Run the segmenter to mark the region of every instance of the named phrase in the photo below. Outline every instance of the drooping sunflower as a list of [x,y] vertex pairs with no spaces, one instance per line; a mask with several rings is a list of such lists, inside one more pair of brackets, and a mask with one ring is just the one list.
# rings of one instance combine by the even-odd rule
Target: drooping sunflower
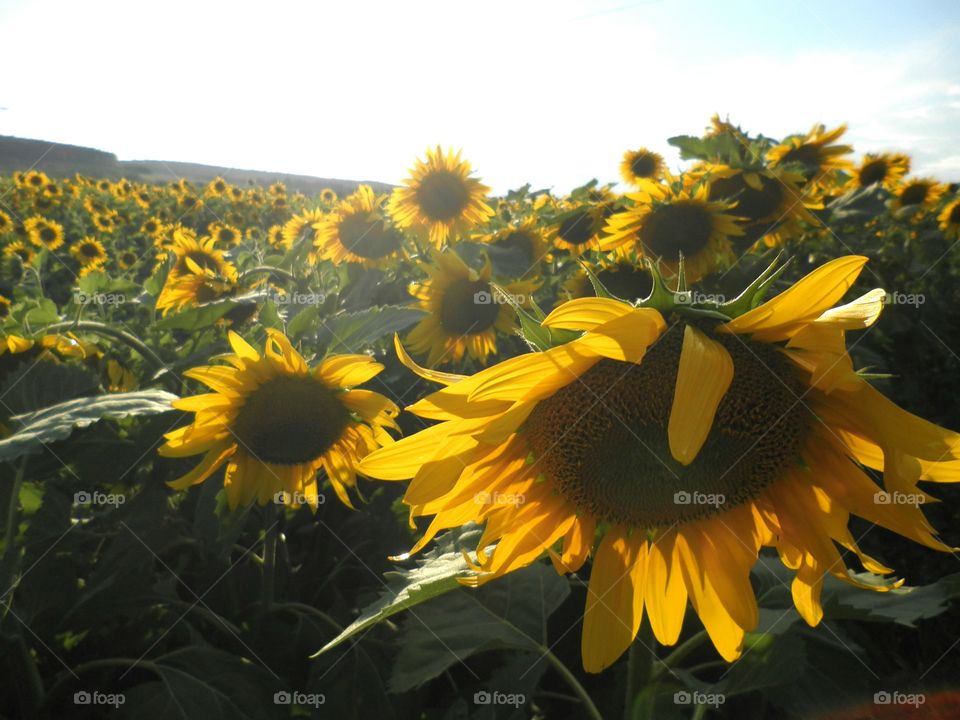
[[[653,287],[652,275],[641,263],[628,257],[619,256],[612,259],[602,258],[599,262],[590,264],[590,268],[604,289],[616,297],[631,301],[648,297]],[[562,286],[570,298],[590,297],[597,294],[586,271],[582,268],[565,281]]]
[[64,231],[62,225],[55,221],[37,215],[27,219],[24,224],[29,240],[36,246],[45,248],[51,251],[55,250],[64,244]]
[[766,157],[772,167],[795,165],[807,180],[822,185],[832,182],[832,175],[835,171],[851,169],[852,163],[845,157],[854,151],[851,145],[834,144],[846,131],[847,127],[844,123],[828,132],[823,124],[815,124],[807,134],[791,136],[769,150]]
[[277,493],[284,492],[286,504],[308,504],[316,510],[318,494],[317,473],[322,468],[339,499],[352,508],[347,489],[356,486],[355,464],[370,451],[393,442],[384,428],[395,428],[396,404],[376,392],[355,388],[379,374],[384,367],[366,355],[331,355],[312,370],[283,334],[268,328],[263,356],[232,330],[228,337],[234,353],[224,358],[229,364],[191,369],[184,374],[210,387],[214,392],[173,401],[176,408],[196,414],[193,423],[165,435],[167,442],[158,450],[163,457],[184,457],[204,453],[204,458],[191,472],[168,484],[178,491],[203,482],[225,463],[224,486],[231,509],[256,500],[261,506],[273,501]]
[[897,210],[904,208],[910,208],[918,211],[925,208],[935,206],[946,191],[946,186],[931,178],[913,178],[904,182],[895,190],[894,197],[890,204],[892,209]]
[[3,250],[5,257],[18,257],[24,266],[31,263],[35,256],[35,251],[23,241],[17,240],[7,245]]
[[960,197],[946,205],[938,217],[940,229],[948,239],[956,239],[960,238]]
[[426,150],[426,161],[417,160],[403,186],[395,189],[389,202],[388,209],[397,227],[425,232],[430,242],[438,249],[447,241],[464,234],[493,215],[494,211],[484,200],[490,189],[471,176],[470,162],[461,159],[461,152],[449,149],[445,155],[438,145],[435,150]]
[[[496,333],[511,333],[516,329],[515,313],[510,304],[496,294],[491,286],[492,269],[488,259],[479,272],[467,266],[461,258],[452,251],[440,252],[435,250],[431,252],[432,263],[420,263],[421,268],[428,274],[428,280],[411,285],[410,293],[420,301],[420,306],[429,313],[409,333],[407,340],[412,352],[428,354],[427,365],[434,366],[440,363],[460,363],[465,353],[481,364],[485,364],[489,355],[497,353]],[[521,304],[526,304],[539,283],[533,281],[518,281],[502,285],[503,289]]]
[[907,155],[899,153],[889,153],[873,154],[867,153],[863,158],[859,166],[855,168],[851,183],[853,187],[866,187],[878,183],[887,190],[894,191],[898,182],[909,172],[911,163]]
[[318,255],[337,264],[344,262],[361,264],[366,267],[385,267],[400,256],[403,245],[402,235],[395,229],[382,209],[387,196],[377,196],[369,185],[360,185],[358,190],[343,200],[321,221],[315,225]]
[[537,274],[542,262],[549,257],[550,244],[545,235],[533,218],[528,218],[520,222],[515,223],[491,233],[479,236],[479,240],[508,253],[516,257],[518,261],[516,265],[524,270],[519,275]]
[[728,202],[709,200],[709,183],[698,183],[692,191],[672,185],[668,186],[646,183],[640,192],[626,195],[636,204],[612,215],[608,220],[606,230],[608,236],[602,239],[600,250],[619,249],[623,251],[631,249],[652,259],[659,259],[669,274],[677,274],[681,253],[684,259],[686,277],[691,282],[735,260],[729,238],[744,234]]
[[638,181],[645,180],[657,182],[664,173],[665,164],[662,156],[645,148],[638,149],[626,152],[620,165],[620,175],[628,185],[638,186]]
[[73,244],[70,248],[70,253],[81,265],[85,267],[89,265],[101,265],[107,261],[107,253],[102,243],[94,237],[87,236]]
[[[823,618],[819,595],[827,572],[852,585],[884,592],[898,581],[868,583],[849,573],[838,546],[855,554],[866,569],[879,575],[893,572],[862,552],[847,527],[852,514],[934,549],[947,551],[917,506],[927,497],[917,481],[960,482],[960,436],[901,410],[856,373],[846,349],[845,331],[869,327],[880,315],[885,291],[877,289],[846,305],[833,307],[852,285],[867,259],[853,255],[827,263],[773,299],[728,321],[590,297],[564,303],[543,320],[544,327],[581,334],[563,345],[509,359],[469,377],[418,369],[397,344],[402,361],[425,377],[448,386],[406,409],[439,423],[366,457],[358,471],[383,480],[413,479],[404,497],[414,516],[435,516],[413,553],[442,530],[473,521],[487,524],[477,548],[476,576],[463,581],[475,586],[527,565],[547,552],[559,573],[576,571],[593,556],[583,627],[582,654],[585,670],[597,673],[615,662],[634,639],[645,611],[658,642],[676,644],[689,600],[722,658],[731,662],[742,653],[744,635],[758,624],[758,609],[749,575],[762,547],[772,547],[795,573],[792,601],[811,627]],[[916,503],[877,501],[878,492],[914,498]],[[883,473],[883,487],[876,484],[866,469]]]
[[548,238],[559,249],[566,250],[574,255],[580,255],[588,251],[600,250],[605,223],[612,214],[609,205],[584,203],[570,206],[558,216],[558,220],[548,228]]

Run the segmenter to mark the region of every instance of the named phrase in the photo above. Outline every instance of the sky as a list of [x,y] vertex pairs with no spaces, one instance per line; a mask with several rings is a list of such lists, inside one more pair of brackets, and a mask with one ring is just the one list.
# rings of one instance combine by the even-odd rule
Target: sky
[[462,149],[478,176],[497,193],[528,183],[564,192],[591,179],[615,181],[623,151],[644,146],[664,154],[671,166],[679,167],[678,154],[666,141],[673,134],[701,134],[715,111],[752,132],[778,138],[818,123],[850,125],[847,137],[858,153],[898,149],[914,156],[914,174],[960,180],[960,3],[955,0],[719,2],[712,0],[550,0],[302,2],[71,0],[0,0],[0,134],[84,145],[115,153],[119,158],[182,161],[355,180],[401,181],[416,158],[436,144]]

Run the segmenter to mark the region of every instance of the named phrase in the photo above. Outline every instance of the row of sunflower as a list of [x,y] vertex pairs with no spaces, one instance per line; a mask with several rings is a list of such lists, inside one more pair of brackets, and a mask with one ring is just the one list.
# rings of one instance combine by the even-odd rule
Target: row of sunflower
[[[204,185],[178,179],[165,185],[83,177],[56,179],[35,168],[0,179],[0,455],[5,461],[2,653],[12,683],[3,702],[25,718],[84,714],[73,693],[107,693],[130,716],[176,706],[183,716],[287,717],[298,711],[321,717],[515,717],[523,706],[531,717],[684,717],[770,707],[773,717],[855,717],[879,681],[927,692],[958,669],[939,633],[925,652],[879,645],[862,624],[879,617],[904,625],[945,612],[959,585],[933,551],[953,552],[919,506],[934,502],[926,484],[960,481],[960,436],[903,408],[955,425],[959,211],[957,186],[911,176],[907,155],[867,154],[855,165],[841,126],[773,140],[714,117],[704,136],[671,137],[686,166],[676,173],[650,149],[628,151],[619,167],[627,192],[593,181],[564,195],[525,186],[494,199],[458,152],[431,149],[392,192],[361,184],[342,198],[330,189],[310,198],[282,185],[240,187],[219,177]],[[850,667],[850,652],[867,671],[833,694],[813,693],[823,667]],[[943,528],[958,520],[955,503],[931,510]],[[872,671],[876,662],[910,668],[907,675]],[[903,583],[927,583],[916,602]],[[850,626],[827,626],[831,610]]]

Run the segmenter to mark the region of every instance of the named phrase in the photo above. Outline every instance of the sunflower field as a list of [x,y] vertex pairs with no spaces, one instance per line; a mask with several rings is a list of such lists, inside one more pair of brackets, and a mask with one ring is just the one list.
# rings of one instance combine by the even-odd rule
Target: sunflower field
[[960,717],[960,556],[960,415],[960,198],[956,184],[911,175],[909,156],[893,152],[855,157],[840,125],[773,140],[715,116],[702,137],[674,136],[682,168],[643,147],[623,154],[618,186],[589,182],[564,196],[528,185],[494,198],[461,153],[436,146],[417,159],[404,184],[382,194],[367,185],[308,197],[284,186],[177,180],[164,184],[81,176],[54,178],[33,167],[0,178],[0,718],[472,718],[785,718],[803,720]]

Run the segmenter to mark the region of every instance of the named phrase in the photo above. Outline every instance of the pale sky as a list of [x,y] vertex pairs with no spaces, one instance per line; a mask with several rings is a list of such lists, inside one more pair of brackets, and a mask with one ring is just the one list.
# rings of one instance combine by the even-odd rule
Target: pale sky
[[848,138],[859,152],[900,149],[914,156],[915,173],[960,180],[960,3],[955,0],[719,2],[712,0],[584,0],[295,2],[76,0],[0,0],[0,134],[72,143],[114,152],[120,158],[183,161],[347,179],[399,182],[428,144],[461,147],[478,176],[498,193],[527,182],[563,192],[592,178],[614,182],[623,151],[644,145],[663,153],[675,167],[679,158],[665,140],[673,134],[700,134],[715,111],[752,131],[775,137],[807,129],[815,122],[851,124]]

